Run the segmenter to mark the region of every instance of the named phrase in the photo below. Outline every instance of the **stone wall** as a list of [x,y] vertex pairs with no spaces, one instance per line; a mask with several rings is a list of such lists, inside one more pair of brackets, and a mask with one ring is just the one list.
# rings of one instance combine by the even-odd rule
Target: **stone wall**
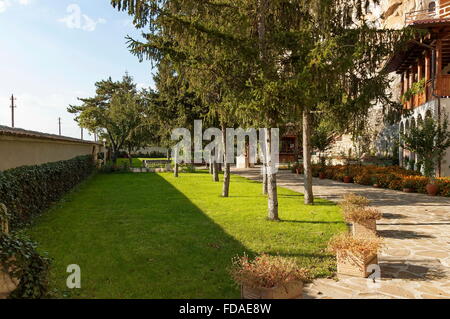
[[0,135],[0,171],[26,165],[37,165],[45,163],[71,159],[78,156],[85,155],[92,155],[96,158],[99,152],[103,152],[101,145],[93,143],[57,140],[35,138],[15,136]]

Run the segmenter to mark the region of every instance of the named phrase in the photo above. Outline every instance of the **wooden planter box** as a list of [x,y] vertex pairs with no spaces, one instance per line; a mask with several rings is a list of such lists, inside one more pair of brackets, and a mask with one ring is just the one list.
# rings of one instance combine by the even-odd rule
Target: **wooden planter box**
[[286,284],[285,285],[272,288],[254,288],[243,286],[241,288],[241,295],[242,299],[302,299],[303,293],[303,281],[294,281]]
[[365,258],[353,254],[348,252],[345,254],[342,252],[337,252],[337,273],[343,275],[358,277],[366,278],[372,273],[367,271],[368,266],[374,264],[378,264],[378,260],[377,255],[369,256]]
[[8,297],[10,293],[14,291],[17,287],[18,283],[18,281],[14,280],[7,274],[1,271],[0,272],[0,299],[4,299]]
[[377,236],[377,231],[376,220],[374,219],[370,219],[365,221],[353,222],[352,225],[352,235],[357,238],[372,238]]

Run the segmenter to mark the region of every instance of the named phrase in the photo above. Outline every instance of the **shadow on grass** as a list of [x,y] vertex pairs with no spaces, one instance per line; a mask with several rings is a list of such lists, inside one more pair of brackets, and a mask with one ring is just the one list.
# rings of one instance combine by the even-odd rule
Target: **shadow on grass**
[[80,265],[82,272],[82,288],[71,297],[95,298],[239,298],[239,290],[232,281],[228,272],[232,257],[245,253],[254,257],[254,253],[224,231],[221,227],[208,217],[182,193],[158,174],[112,174],[99,176],[73,195],[73,200],[49,213],[32,231],[32,235],[54,260],[52,283],[64,296],[67,275],[65,271],[67,266],[74,263]]

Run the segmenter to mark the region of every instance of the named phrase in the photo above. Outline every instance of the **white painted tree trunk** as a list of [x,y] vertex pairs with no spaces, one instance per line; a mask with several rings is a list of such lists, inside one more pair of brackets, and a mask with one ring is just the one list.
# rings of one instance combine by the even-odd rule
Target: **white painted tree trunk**
[[304,109],[303,114],[303,154],[304,176],[304,201],[306,205],[314,205],[313,186],[312,172],[311,149],[311,115],[309,109]]
[[277,181],[277,176],[275,172],[275,165],[271,150],[272,150],[272,139],[270,129],[266,129],[266,155],[268,160],[267,163],[267,180],[268,202],[268,219],[274,221],[279,221],[278,212],[278,204]]

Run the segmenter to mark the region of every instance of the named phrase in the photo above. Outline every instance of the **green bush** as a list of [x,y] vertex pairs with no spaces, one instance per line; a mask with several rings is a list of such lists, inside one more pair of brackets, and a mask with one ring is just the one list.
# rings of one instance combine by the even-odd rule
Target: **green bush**
[[13,229],[29,222],[33,216],[40,214],[63,195],[83,180],[92,174],[94,170],[94,164],[91,156],[81,156],[70,160],[62,161],[35,166],[25,166],[0,172],[0,203],[5,204],[11,216],[10,223],[11,228]]
[[8,298],[15,299],[38,299],[47,297],[48,291],[48,274],[51,261],[46,257],[39,254],[36,249],[36,244],[26,237],[15,233],[10,235],[6,234],[0,232],[0,268],[1,272],[6,273],[12,278],[20,281],[16,289],[11,294]]

